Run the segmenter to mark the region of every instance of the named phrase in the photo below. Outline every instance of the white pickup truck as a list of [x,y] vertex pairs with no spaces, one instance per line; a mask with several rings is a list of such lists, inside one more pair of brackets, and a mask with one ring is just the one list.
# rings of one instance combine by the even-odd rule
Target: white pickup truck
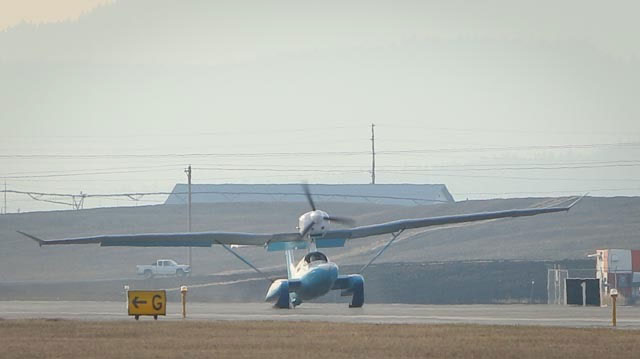
[[184,277],[191,274],[191,267],[188,265],[181,265],[177,264],[174,260],[168,259],[161,259],[151,265],[136,265],[138,275],[144,275],[145,278],[151,278],[156,275],[169,276],[175,276]]

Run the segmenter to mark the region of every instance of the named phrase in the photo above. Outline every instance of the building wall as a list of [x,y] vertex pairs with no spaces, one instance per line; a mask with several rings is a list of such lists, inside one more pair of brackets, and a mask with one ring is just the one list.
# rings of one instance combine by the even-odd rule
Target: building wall
[[619,292],[619,300],[621,304],[631,304],[640,301],[640,250],[620,249],[601,249],[596,251],[597,257],[596,265],[597,277],[602,280],[602,292],[603,302],[609,302],[609,289],[616,288]]

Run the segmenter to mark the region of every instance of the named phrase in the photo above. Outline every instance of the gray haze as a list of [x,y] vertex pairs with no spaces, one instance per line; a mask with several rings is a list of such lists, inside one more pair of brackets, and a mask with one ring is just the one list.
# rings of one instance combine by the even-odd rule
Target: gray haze
[[[170,191],[175,182],[185,182],[183,167],[194,164],[194,181],[201,183],[287,183],[305,180],[321,183],[369,183],[370,123],[376,123],[378,178],[379,183],[445,183],[456,199],[563,195],[587,192],[598,196],[639,195],[640,122],[637,100],[640,89],[640,26],[636,20],[639,7],[635,2],[541,1],[524,4],[511,1],[322,1],[208,1],[122,0],[100,7],[75,21],[42,25],[20,25],[0,32],[0,74],[1,176],[6,178],[9,189],[68,193],[89,192]],[[66,207],[36,202],[23,196],[9,195],[9,212]],[[87,206],[132,204],[129,200],[91,199]],[[174,156],[193,153],[219,154],[215,156]],[[145,154],[163,157],[113,157]],[[162,202],[164,198],[143,198]]]

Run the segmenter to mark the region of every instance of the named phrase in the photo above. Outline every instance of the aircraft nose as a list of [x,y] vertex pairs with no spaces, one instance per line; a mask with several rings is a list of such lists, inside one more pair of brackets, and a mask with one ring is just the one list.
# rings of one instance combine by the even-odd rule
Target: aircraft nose
[[330,263],[331,267],[331,270],[335,277],[336,278],[337,278],[339,271],[339,269],[337,265],[333,263]]
[[339,270],[337,265],[333,263],[326,263],[321,266],[321,267],[325,272],[326,270],[327,275],[331,280],[333,282],[337,279]]
[[330,288],[338,277],[338,268],[336,264],[331,263],[327,263],[318,266],[312,270],[303,277],[303,282],[310,285],[318,288],[322,288],[326,291],[330,289]]

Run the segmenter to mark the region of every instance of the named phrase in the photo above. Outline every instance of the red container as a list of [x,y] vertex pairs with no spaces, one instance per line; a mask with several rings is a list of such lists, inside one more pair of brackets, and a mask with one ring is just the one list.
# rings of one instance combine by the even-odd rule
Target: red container
[[632,272],[640,272],[640,250],[632,250]]

